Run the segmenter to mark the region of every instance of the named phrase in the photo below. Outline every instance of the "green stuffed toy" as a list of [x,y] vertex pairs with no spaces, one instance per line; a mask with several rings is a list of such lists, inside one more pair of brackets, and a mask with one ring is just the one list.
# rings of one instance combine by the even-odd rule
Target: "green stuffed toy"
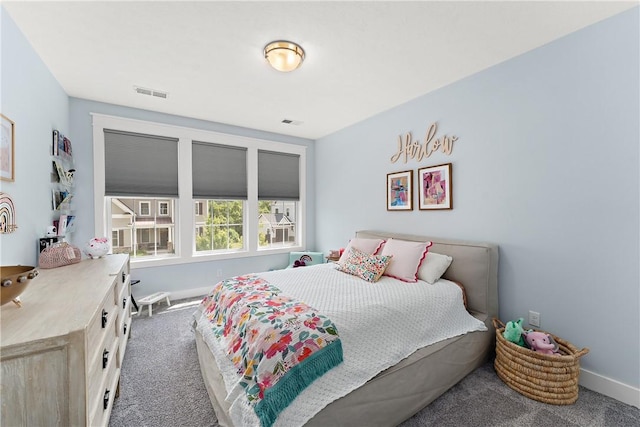
[[525,347],[525,341],[523,335],[524,331],[522,325],[524,321],[524,318],[520,318],[516,321],[510,321],[506,323],[503,335],[505,339],[516,344],[520,346]]

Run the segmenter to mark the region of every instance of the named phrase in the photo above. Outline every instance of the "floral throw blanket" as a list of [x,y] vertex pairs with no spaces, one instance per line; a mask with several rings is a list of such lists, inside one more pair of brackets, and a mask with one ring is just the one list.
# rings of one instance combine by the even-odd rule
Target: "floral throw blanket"
[[208,319],[213,335],[224,349],[237,370],[239,378],[235,388],[240,388],[247,396],[263,427],[269,427],[274,423],[279,413],[291,403],[302,390],[327,371],[341,363],[343,359],[342,345],[336,328],[332,321],[301,301],[282,295],[279,289],[257,275],[236,276],[220,282],[202,301],[203,314]]

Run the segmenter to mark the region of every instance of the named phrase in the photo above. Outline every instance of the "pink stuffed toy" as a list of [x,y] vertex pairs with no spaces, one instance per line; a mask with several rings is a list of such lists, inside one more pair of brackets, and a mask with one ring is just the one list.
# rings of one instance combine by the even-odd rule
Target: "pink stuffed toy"
[[557,344],[550,334],[545,333],[536,331],[528,331],[523,334],[526,342],[529,348],[534,351],[544,354],[555,355],[559,355],[558,346]]

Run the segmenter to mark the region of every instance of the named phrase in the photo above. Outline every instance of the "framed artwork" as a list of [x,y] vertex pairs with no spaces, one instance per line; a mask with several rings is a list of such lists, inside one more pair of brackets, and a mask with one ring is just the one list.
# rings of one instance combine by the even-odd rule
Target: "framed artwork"
[[398,172],[387,174],[387,211],[411,211],[413,208],[412,198],[413,190],[412,186],[413,180],[413,170]]
[[15,138],[15,123],[0,113],[1,122],[0,123],[0,179],[7,181],[14,181],[15,177],[15,172],[14,168],[15,164],[14,154],[15,144],[14,142]]
[[452,167],[451,163],[422,168],[418,170],[419,196],[419,209],[421,210],[452,209],[452,184],[451,175]]

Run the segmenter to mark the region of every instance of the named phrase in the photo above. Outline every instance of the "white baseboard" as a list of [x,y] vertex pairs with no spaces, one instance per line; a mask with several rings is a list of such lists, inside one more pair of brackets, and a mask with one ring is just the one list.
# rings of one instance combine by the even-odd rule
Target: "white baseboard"
[[584,369],[581,369],[579,381],[579,385],[591,390],[610,397],[627,404],[640,408],[640,389],[636,388]]
[[203,297],[209,293],[213,288],[213,286],[207,286],[207,287],[188,289],[179,291],[175,291],[171,292],[170,298],[173,300],[192,298],[199,297]]

